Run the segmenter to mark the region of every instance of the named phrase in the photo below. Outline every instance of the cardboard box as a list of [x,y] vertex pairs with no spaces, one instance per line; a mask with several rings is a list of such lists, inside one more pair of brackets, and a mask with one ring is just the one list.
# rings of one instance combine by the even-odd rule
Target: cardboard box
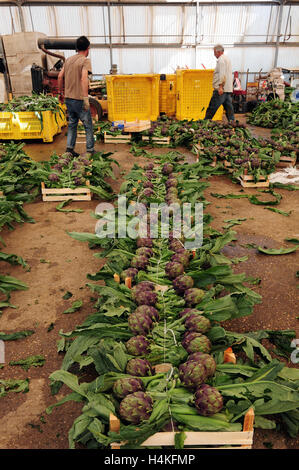
[[44,33],[34,32],[23,32],[19,33],[16,33],[12,35],[2,35],[4,49],[6,56],[13,56],[19,53],[27,54],[28,53],[37,52],[42,51],[38,47],[38,39],[42,37],[48,37]]

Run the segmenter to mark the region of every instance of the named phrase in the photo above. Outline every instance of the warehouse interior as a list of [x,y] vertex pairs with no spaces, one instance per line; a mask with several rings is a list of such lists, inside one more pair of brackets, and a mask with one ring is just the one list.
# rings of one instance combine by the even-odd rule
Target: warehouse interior
[[[0,450],[99,450],[99,456],[143,449],[157,456],[192,449],[199,458],[208,450],[226,449],[229,460],[240,447],[250,458],[257,450],[271,457],[270,449],[293,452],[299,449],[299,330],[298,323],[299,251],[299,1],[278,0],[160,1],[0,0],[0,293],[0,430]],[[201,233],[201,245],[187,249],[190,232],[174,236],[175,218],[171,221],[168,236],[119,235],[120,225],[101,237],[97,233],[101,217],[108,225],[121,219],[120,196],[125,196],[128,206],[141,203],[147,212],[154,204],[178,205],[180,211],[189,203],[194,224],[196,203],[203,213],[194,230]],[[69,96],[66,92],[66,65],[79,52],[77,39],[83,36],[89,39],[88,108],[84,108],[85,93],[78,100],[91,118],[94,150],[88,151],[88,127],[80,114],[74,147],[69,147],[72,121]],[[219,63],[216,45],[229,60],[232,90],[224,93],[230,101],[235,118],[231,120],[224,99],[211,118],[206,117],[216,91],[215,78]],[[132,228],[137,214],[127,209],[124,226]],[[157,226],[162,230],[163,210]],[[62,70],[64,89],[59,87]]]

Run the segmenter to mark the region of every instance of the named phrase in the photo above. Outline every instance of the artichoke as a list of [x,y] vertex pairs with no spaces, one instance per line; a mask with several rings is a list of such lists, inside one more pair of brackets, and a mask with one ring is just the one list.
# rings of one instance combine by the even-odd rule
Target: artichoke
[[139,335],[145,335],[145,336],[149,333],[153,326],[153,322],[149,316],[139,312],[134,312],[128,316],[128,324],[129,328],[134,334]]
[[195,313],[191,313],[185,321],[185,327],[187,330],[202,333],[206,333],[211,327],[211,325],[210,320],[202,315],[199,315]]
[[154,284],[148,281],[141,281],[141,282],[135,285],[132,289],[132,296],[133,300],[136,300],[136,296],[138,292],[147,291],[153,291],[154,289]]
[[170,175],[168,174],[172,173],[173,169],[173,165],[170,163],[165,163],[162,168],[162,174],[165,175]]
[[200,333],[194,332],[187,332],[184,336],[182,341],[182,345],[184,348],[188,353],[189,354],[194,353],[199,351],[200,352],[209,353],[211,349],[211,343],[208,337]]
[[223,400],[222,396],[219,391],[215,388],[206,384],[202,384],[196,391],[194,396],[195,400],[194,404],[199,414],[205,416],[209,416],[214,414],[220,412],[223,407]]
[[174,177],[170,178],[166,181],[165,186],[167,187],[165,188],[176,187],[177,187],[178,182],[177,182],[176,178],[172,178]]
[[198,310],[194,308],[186,308],[180,312],[179,315],[180,318],[184,316],[186,316],[186,318],[191,314],[198,314],[202,313]]
[[153,245],[153,240],[150,238],[138,238],[137,241],[137,247],[150,247],[150,249]]
[[126,343],[126,347],[127,351],[130,355],[136,356],[149,354],[150,350],[150,343],[145,336],[141,335],[131,337]]
[[135,268],[129,268],[121,272],[120,277],[123,281],[124,280],[128,277],[134,280],[134,279],[138,273],[138,270]]
[[181,251],[176,253],[172,256],[171,261],[177,262],[183,264],[184,267],[186,268],[188,265],[190,260],[190,256],[189,252],[185,250],[186,251]]
[[153,189],[154,187],[153,183],[149,181],[145,181],[143,184],[144,189],[145,188],[148,188]]
[[194,283],[193,278],[190,276],[186,275],[183,275],[179,276],[172,281],[173,286],[175,290],[178,294],[183,294],[185,291],[186,290],[193,287]]
[[138,391],[143,391],[144,388],[141,379],[128,377],[129,378],[122,378],[115,381],[112,389],[114,394],[117,398],[122,399],[129,394],[131,394]]
[[158,300],[158,296],[156,292],[150,291],[137,291],[135,295],[135,297],[134,301],[139,305],[147,305],[152,306],[156,305],[156,304]]
[[192,361],[200,363],[205,367],[207,374],[208,378],[214,375],[216,370],[216,363],[214,359],[211,355],[205,353],[199,352],[195,352],[197,353],[190,354],[188,357],[187,362]]
[[141,377],[149,376],[153,375],[153,369],[150,363],[145,359],[137,358],[133,358],[128,361],[126,367],[126,373],[127,373],[134,376]]
[[141,305],[134,311],[137,313],[141,313],[150,317],[153,322],[158,322],[160,318],[158,310],[154,307],[149,305]]
[[151,170],[153,170],[154,166],[154,163],[151,162],[147,163],[144,167],[144,168],[146,171]]
[[146,197],[150,197],[154,196],[154,192],[153,189],[149,188],[145,188],[143,192],[143,195]]
[[165,272],[169,279],[174,279],[183,274],[184,272],[184,266],[180,263],[171,261],[167,263],[165,267]]
[[139,391],[128,395],[121,401],[119,409],[119,413],[121,418],[126,421],[134,424],[138,424],[146,420],[150,417],[153,407],[153,403],[151,397],[147,394],[141,391]]
[[137,248],[136,253],[137,256],[145,256],[151,258],[153,254],[153,250],[151,248],[147,247],[139,247],[141,248]]
[[205,293],[204,291],[198,288],[189,288],[191,289],[187,289],[185,292],[184,298],[187,305],[188,306],[192,306],[196,305],[200,303]]
[[178,239],[174,238],[170,240],[169,245],[170,250],[177,252],[184,251],[185,249],[183,243]]
[[207,375],[205,367],[201,363],[197,363],[194,361],[188,361],[179,365],[179,377],[183,385],[187,388],[191,389],[196,388],[206,381]]
[[149,260],[147,256],[143,256],[139,255],[138,256],[134,256],[131,261],[131,267],[138,269],[145,270],[148,264],[149,264]]

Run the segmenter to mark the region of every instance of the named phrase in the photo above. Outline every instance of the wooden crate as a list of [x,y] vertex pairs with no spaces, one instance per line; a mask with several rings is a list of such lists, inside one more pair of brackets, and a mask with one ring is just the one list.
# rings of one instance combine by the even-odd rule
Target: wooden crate
[[130,133],[125,135],[122,134],[114,136],[110,135],[105,132],[104,135],[104,143],[117,143],[115,144],[122,143],[130,143],[131,139],[131,135]]
[[[239,432],[201,432],[191,431],[185,432],[186,438],[184,445],[190,449],[194,449],[198,448],[203,449],[252,449],[254,431],[253,427],[254,421],[254,411],[251,407],[244,416],[243,426],[243,430]],[[149,447],[159,447],[163,446],[174,447],[175,441],[175,432],[157,432],[144,441],[140,446]],[[112,413],[110,413],[109,425],[110,431],[118,433],[120,429],[120,420]],[[224,352],[224,357],[223,359],[225,363],[236,363],[236,357],[231,348],[227,348]],[[169,363],[155,365],[155,373],[166,372],[173,366]],[[111,443],[111,449],[120,449],[123,442]]]
[[164,137],[151,137],[151,140],[149,136],[142,136],[142,140],[146,142],[148,142],[150,141],[155,144],[162,145],[169,145],[170,143],[170,136]]
[[151,121],[147,120],[143,121],[137,120],[138,121],[129,122],[125,122],[124,125],[124,130],[128,132],[141,132],[150,129],[151,125]]
[[296,165],[296,161],[297,159],[296,157],[282,156],[281,156],[279,161],[275,166],[278,168],[293,167]]
[[230,162],[226,160],[224,160],[224,166],[231,174],[233,171],[233,170],[232,166]]
[[[42,200],[47,202],[64,201],[70,199],[77,201],[91,201],[92,194],[89,188],[74,188],[76,189],[68,188],[46,188],[45,184],[43,181],[41,184]],[[86,184],[89,185],[89,183],[87,180]]]
[[269,178],[265,179],[264,177],[260,177],[259,181],[258,182],[254,182],[254,178],[252,175],[248,175],[247,172],[247,170],[244,170],[244,173],[238,179],[243,187],[248,188],[265,187],[269,187],[270,181],[269,183]]

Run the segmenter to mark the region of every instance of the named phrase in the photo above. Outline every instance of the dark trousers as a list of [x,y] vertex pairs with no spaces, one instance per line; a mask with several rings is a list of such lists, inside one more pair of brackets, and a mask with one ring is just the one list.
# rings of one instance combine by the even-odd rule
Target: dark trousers
[[228,121],[233,121],[234,119],[234,111],[232,101],[232,93],[228,93],[226,92],[221,95],[219,95],[218,91],[214,90],[213,94],[211,99],[204,119],[212,119],[221,105],[223,105]]
[[83,100],[79,100],[67,98],[65,101],[67,108],[69,120],[68,126],[67,143],[67,149],[74,149],[76,142],[77,133],[77,129],[79,118],[83,124],[86,134],[86,152],[94,152],[94,143],[93,126],[91,114],[90,110],[86,111],[83,108]]

